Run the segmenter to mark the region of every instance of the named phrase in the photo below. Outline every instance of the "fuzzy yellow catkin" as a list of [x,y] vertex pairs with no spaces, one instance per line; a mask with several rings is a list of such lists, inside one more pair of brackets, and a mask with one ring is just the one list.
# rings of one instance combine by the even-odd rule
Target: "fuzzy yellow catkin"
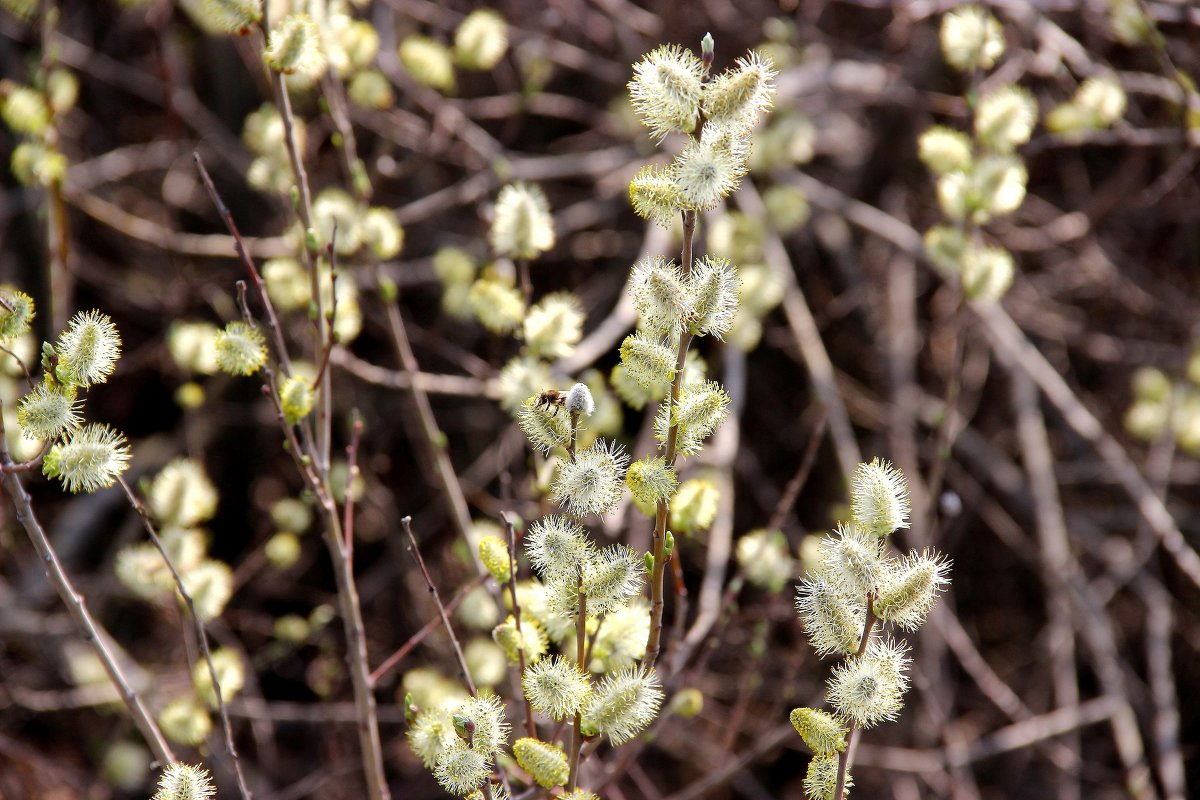
[[466,69],[487,70],[491,69],[503,58],[508,48],[508,33],[506,21],[499,13],[489,9],[477,9],[467,16],[455,31],[454,42],[455,55],[458,63]]
[[536,739],[526,737],[517,740],[513,747],[513,753],[519,765],[542,787],[549,788],[565,784],[569,776],[569,768],[566,755],[561,748]]
[[499,583],[503,584],[508,582],[512,577],[509,548],[507,544],[497,536],[485,536],[478,541],[478,553],[481,561],[495,580]]
[[[245,666],[239,653],[229,648],[218,648],[211,653],[212,666],[217,675],[217,682],[220,688],[223,702],[227,703],[241,691],[245,682]],[[208,664],[201,658],[193,667],[192,680],[198,696],[209,708],[214,710],[218,708],[217,698]]]
[[203,768],[180,763],[173,763],[166,767],[159,779],[156,793],[152,796],[152,800],[209,800],[215,796],[216,790],[211,781],[208,772]]
[[27,294],[8,286],[0,286],[0,321],[0,342],[8,342],[22,335],[28,331],[35,314],[35,304],[33,299]]
[[[806,800],[834,800],[836,789],[839,766],[839,757],[834,754],[814,755],[809,763],[803,785]],[[848,768],[845,777],[844,789],[847,793],[853,782]]]
[[218,332],[215,342],[217,364],[222,371],[232,375],[249,376],[258,371],[265,363],[267,354],[265,338],[257,328],[240,321],[229,322],[222,331]]
[[321,36],[316,24],[307,14],[293,13],[281,20],[270,33],[263,58],[272,69],[287,75],[299,74],[311,79],[319,78],[327,66],[327,59],[321,45]]
[[43,459],[42,470],[47,477],[61,479],[66,490],[72,493],[96,491],[113,485],[118,477],[127,469],[131,456],[128,442],[123,434],[102,424],[91,423],[67,433],[61,442],[53,446]]
[[158,715],[158,721],[164,735],[177,743],[190,746],[197,746],[205,740],[212,729],[212,720],[207,710],[191,697],[177,699],[167,704]]
[[55,342],[54,349],[58,357],[58,364],[55,371],[60,382],[86,388],[92,385],[105,382],[112,373],[121,354],[122,342],[116,327],[110,317],[95,310],[76,313]]
[[284,417],[288,425],[295,425],[312,411],[315,399],[315,393],[311,383],[306,379],[296,376],[291,376],[284,379],[280,386],[279,393],[280,402]]
[[49,380],[37,386],[19,401],[17,411],[17,419],[23,435],[26,439],[37,441],[53,439],[64,431],[76,428],[82,420],[80,404],[75,387],[62,385]]
[[814,755],[826,755],[844,750],[846,746],[844,725],[834,716],[818,710],[803,707],[794,709],[790,715],[790,722]]

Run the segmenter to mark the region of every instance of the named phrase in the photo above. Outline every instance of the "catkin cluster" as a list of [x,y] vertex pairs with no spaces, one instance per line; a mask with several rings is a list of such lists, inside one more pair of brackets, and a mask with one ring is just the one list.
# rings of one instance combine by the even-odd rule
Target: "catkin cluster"
[[[911,633],[924,623],[940,592],[948,585],[949,561],[935,551],[911,552],[898,558],[888,554],[888,536],[909,525],[910,503],[903,473],[886,462],[877,459],[856,469],[851,488],[851,519],[820,542],[816,562],[798,588],[796,606],[811,645],[819,655],[835,654],[844,657],[829,677],[826,695],[833,713],[807,708],[796,708],[790,720],[813,754],[804,784],[806,796],[813,800],[840,800],[850,785],[845,753],[850,732],[895,719],[903,707],[903,698],[908,685],[909,645],[884,634],[889,626]],[[843,795],[836,795],[840,775]]]

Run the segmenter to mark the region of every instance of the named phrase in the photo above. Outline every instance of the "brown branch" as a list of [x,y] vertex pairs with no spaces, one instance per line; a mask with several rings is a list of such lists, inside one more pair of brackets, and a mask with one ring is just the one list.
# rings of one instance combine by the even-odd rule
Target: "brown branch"
[[117,480],[134,510],[139,516],[147,533],[169,570],[177,590],[184,601],[205,661],[217,703],[226,750],[232,761],[240,793],[244,800],[250,800],[252,795],[247,784],[235,743],[231,722],[215,666],[212,659],[212,653],[205,627],[196,611],[193,597],[187,589],[182,576],[161,540],[145,506],[134,493],[124,478],[119,476]]

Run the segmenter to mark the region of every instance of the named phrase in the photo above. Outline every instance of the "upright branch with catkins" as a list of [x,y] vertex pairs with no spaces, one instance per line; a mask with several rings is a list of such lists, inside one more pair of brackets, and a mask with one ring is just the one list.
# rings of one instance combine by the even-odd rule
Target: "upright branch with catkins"
[[775,72],[767,59],[752,51],[719,76],[711,77],[715,42],[706,34],[700,56],[677,45],[661,45],[636,64],[629,87],[634,109],[653,137],[661,141],[676,132],[687,136],[670,165],[645,165],[630,183],[630,199],[637,214],[668,229],[681,219],[683,238],[680,264],[655,256],[635,264],[629,286],[638,315],[638,329],[622,343],[615,382],[628,381],[651,393],[669,387],[654,424],[661,454],[634,463],[628,484],[636,500],[655,518],[651,551],[647,559],[650,574],[651,614],[644,664],[651,667],[660,653],[666,564],[671,557],[674,537],[668,529],[673,498],[678,486],[676,458],[695,455],[727,415],[730,398],[718,382],[707,380],[700,370],[689,369],[688,351],[695,338],[708,335],[720,340],[730,330],[737,310],[739,281],[736,267],[726,259],[694,255],[693,244],[699,215],[715,208],[734,191],[749,168],[750,134],[772,102]]
[[901,558],[888,555],[887,536],[909,525],[910,502],[903,472],[884,461],[877,459],[859,466],[852,479],[852,518],[821,542],[819,560],[799,586],[796,604],[808,639],[818,655],[839,654],[845,659],[832,670],[826,694],[833,713],[810,708],[797,708],[791,712],[791,722],[813,754],[803,786],[809,800],[842,800],[852,783],[849,771],[853,742],[859,731],[896,718],[902,709],[910,661],[908,644],[883,635],[889,625],[910,633],[922,626],[938,596],[948,586],[950,561],[935,551],[910,552]]

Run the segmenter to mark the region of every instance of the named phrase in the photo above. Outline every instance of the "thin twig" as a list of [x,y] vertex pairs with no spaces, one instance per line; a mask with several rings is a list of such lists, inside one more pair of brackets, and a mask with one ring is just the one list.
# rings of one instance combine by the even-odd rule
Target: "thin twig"
[[123,477],[118,476],[117,480],[130,503],[141,519],[146,532],[168,568],[177,590],[184,601],[205,661],[217,704],[226,750],[232,761],[240,793],[244,800],[250,800],[252,794],[247,784],[235,743],[232,726],[227,706],[212,657],[212,653],[205,627],[196,611],[194,600],[168,551],[163,544],[145,506],[135,494]]
[[[655,522],[652,538],[653,561],[650,583],[651,599],[650,628],[645,655],[642,660],[643,667],[653,667],[661,650],[662,621],[665,603],[664,594],[667,526],[669,521],[670,499],[664,499],[657,504]],[[675,407],[679,400],[687,352],[693,337],[686,327],[680,331],[674,375],[670,395],[663,402],[669,410],[669,423],[664,458],[668,466],[675,467],[678,427],[675,421]],[[683,211],[682,271],[685,278],[691,274],[693,256],[693,243],[697,221],[696,211]]]
[[111,637],[92,616],[82,594],[76,590],[34,511],[18,473],[11,471],[13,463],[4,433],[3,423],[0,419],[0,470],[5,488],[13,504],[16,518],[27,533],[45,566],[47,574],[79,630],[98,658],[131,715],[135,725],[158,760],[165,765],[176,761],[175,754],[163,735],[152,715],[130,683],[109,644]]
[[[845,748],[838,754],[838,767],[837,780],[833,796],[834,800],[843,800],[845,793],[848,770],[851,764],[859,735],[861,731],[854,723],[850,721],[846,738],[847,743]],[[873,609],[874,593],[868,593],[866,600],[866,617],[863,631],[858,649],[853,657],[857,658],[862,657],[868,646],[877,622]]]
[[[586,625],[587,615],[586,595],[584,591],[582,565],[577,567],[577,602],[576,625],[576,665],[581,670],[585,670]],[[573,791],[577,786],[580,762],[580,752],[583,742],[581,726],[582,718],[582,712],[577,712],[574,716],[572,732],[571,749],[569,757],[569,776],[566,788],[568,792]]]
[[507,535],[509,558],[509,578],[507,585],[511,603],[517,639],[520,644],[517,649],[519,674],[516,688],[522,699],[524,710],[526,728],[530,737],[536,739],[538,738],[536,725],[531,704],[521,688],[521,681],[524,677],[526,666],[524,647],[525,641],[522,630],[521,611],[516,590],[517,570],[515,555],[516,541],[515,528],[508,514],[502,512],[500,516]]
[[[369,675],[372,686],[377,685],[380,679],[435,630],[442,624],[440,616],[431,619],[385,660]],[[488,576],[484,573],[476,576],[461,588],[446,606],[447,613],[453,613],[471,591],[480,586]]]
[[451,642],[463,680],[472,696],[477,696],[477,689],[470,674],[465,657],[445,607],[441,602],[439,594],[423,559],[416,539],[411,526],[411,516],[406,516],[401,519],[401,523],[410,543],[410,549],[425,581],[428,590],[438,610],[439,615]]

